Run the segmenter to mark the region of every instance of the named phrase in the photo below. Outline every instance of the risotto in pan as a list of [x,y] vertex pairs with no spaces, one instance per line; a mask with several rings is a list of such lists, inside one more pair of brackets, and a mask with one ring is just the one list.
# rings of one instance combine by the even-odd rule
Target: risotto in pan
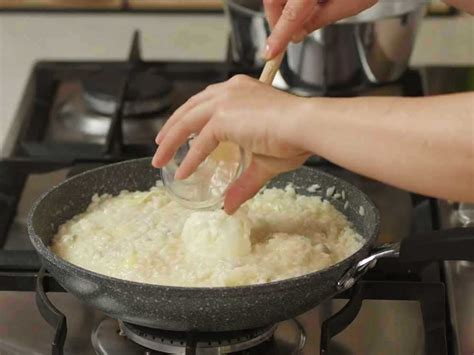
[[327,201],[322,201],[319,197],[298,195],[290,185],[285,189],[267,188],[246,203],[234,216],[227,216],[222,210],[206,211],[194,211],[181,206],[170,198],[162,186],[156,186],[145,192],[131,192],[125,191],[114,197],[107,195],[93,197],[91,203],[85,212],[76,216],[60,227],[51,245],[52,250],[67,261],[89,270],[122,279],[152,284],[195,287],[231,286],[264,283],[298,276],[325,268],[351,255],[362,246],[362,237],[355,232],[346,218]]

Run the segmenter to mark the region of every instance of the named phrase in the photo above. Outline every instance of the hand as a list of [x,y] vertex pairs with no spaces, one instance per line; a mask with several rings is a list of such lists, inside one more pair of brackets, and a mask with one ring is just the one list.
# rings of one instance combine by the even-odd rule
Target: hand
[[158,135],[155,142],[160,145],[151,163],[156,167],[162,167],[172,158],[180,145],[184,144],[189,136],[194,133],[199,133],[176,173],[177,178],[184,179],[193,173],[197,167],[217,146],[221,142],[228,141],[236,143],[251,154],[249,165],[239,178],[229,188],[224,199],[224,210],[230,214],[236,211],[241,204],[256,194],[265,183],[280,173],[296,169],[306,160],[309,154],[300,144],[298,138],[299,131],[298,118],[303,115],[301,103],[304,99],[279,91],[246,76],[239,75],[226,82],[209,86],[207,89],[191,98],[171,116]]
[[273,30],[267,42],[267,47],[266,58],[271,59],[283,51],[288,45],[290,41],[299,42],[308,34],[320,28],[344,18],[353,16],[375,4],[378,0],[264,0],[265,12],[271,27]]

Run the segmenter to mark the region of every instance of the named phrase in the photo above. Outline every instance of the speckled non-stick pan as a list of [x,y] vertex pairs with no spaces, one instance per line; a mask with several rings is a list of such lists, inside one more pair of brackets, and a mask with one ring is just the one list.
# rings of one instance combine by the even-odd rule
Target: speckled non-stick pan
[[256,328],[294,317],[314,307],[324,300],[349,287],[359,278],[376,259],[386,256],[397,256],[412,261],[430,259],[473,259],[474,251],[473,229],[452,230],[448,233],[449,241],[437,234],[420,238],[409,238],[400,245],[390,245],[375,249],[372,247],[379,230],[379,215],[376,208],[365,194],[352,185],[340,179],[314,169],[304,168],[280,176],[272,182],[272,186],[284,187],[290,182],[294,184],[300,194],[311,194],[306,188],[316,183],[322,187],[312,194],[324,196],[328,188],[334,187],[335,193],[344,193],[345,197],[331,200],[337,209],[344,213],[365,240],[363,247],[350,257],[324,270],[281,281],[256,285],[233,287],[197,288],[161,286],[127,281],[95,273],[74,265],[60,258],[51,252],[49,244],[59,225],[81,212],[89,205],[93,194],[117,194],[122,190],[148,190],[159,178],[159,171],[151,167],[149,158],[132,160],[95,169],[71,178],[49,191],[35,205],[29,218],[29,231],[31,240],[46,268],[66,290],[75,295],[85,303],[102,311],[114,318],[140,325],[169,330],[192,331],[221,331]]

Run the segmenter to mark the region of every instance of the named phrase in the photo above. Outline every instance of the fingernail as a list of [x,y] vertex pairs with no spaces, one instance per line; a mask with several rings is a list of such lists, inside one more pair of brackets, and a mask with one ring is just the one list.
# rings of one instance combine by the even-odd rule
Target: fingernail
[[161,167],[162,163],[161,165],[160,147],[158,147],[152,159],[152,165],[157,168]]
[[224,204],[224,211],[227,215],[231,215],[235,213],[235,208],[231,207],[227,206],[229,205]]
[[269,44],[267,42],[265,49],[265,59],[268,60],[272,58],[272,50]]
[[162,143],[164,137],[162,133],[161,132],[159,133],[158,134],[155,140],[156,144],[159,144],[157,145],[161,144],[161,141]]
[[158,163],[159,163],[156,157],[156,154],[152,159],[152,165],[154,168],[158,168],[160,167]]
[[183,174],[181,170],[179,169],[178,169],[175,174],[174,178],[176,179],[174,180],[182,180],[183,178]]
[[291,41],[293,42],[291,43],[299,43],[303,41],[305,37],[305,35],[296,35],[298,36],[293,36]]

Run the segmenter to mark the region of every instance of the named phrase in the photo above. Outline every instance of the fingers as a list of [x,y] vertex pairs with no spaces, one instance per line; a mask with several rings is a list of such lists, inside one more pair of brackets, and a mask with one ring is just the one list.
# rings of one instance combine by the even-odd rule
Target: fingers
[[268,46],[266,56],[267,60],[273,58],[284,50],[290,41],[297,42],[303,40],[306,35],[320,28],[345,18],[353,16],[377,3],[377,0],[361,0],[353,1],[331,0],[287,0],[282,10],[282,0],[265,0],[265,9],[268,19],[273,30],[267,42]]
[[294,34],[296,34],[302,29],[306,19],[311,14],[313,9],[316,4],[314,0],[288,0],[284,8],[281,13],[281,15],[270,35],[267,41],[268,47],[266,55],[267,59],[271,59],[283,51],[288,45]]
[[161,167],[168,163],[173,157],[179,147],[186,142],[191,134],[200,132],[212,115],[214,107],[214,101],[210,100],[204,102],[190,110],[177,122],[171,127],[163,138],[152,160],[152,165],[155,167]]
[[264,4],[265,12],[267,18],[270,25],[270,27],[272,30],[275,26],[282,13],[284,6],[285,5],[287,0],[264,0]]
[[311,11],[308,12],[308,15],[301,29],[292,36],[291,41],[294,43],[298,43],[302,41],[308,34],[309,33],[313,31],[308,31],[307,28],[306,24],[307,24],[309,19],[310,19],[315,15],[316,15],[320,8],[321,7],[316,5],[312,7]]
[[230,186],[226,194],[224,202],[224,209],[227,214],[232,214],[245,202],[252,197],[269,181],[275,176],[283,172],[294,170],[303,164],[311,154],[304,152],[299,155],[287,159],[283,159],[266,156],[257,155],[253,154],[251,163],[238,179]]
[[258,159],[253,159],[251,163],[238,179],[230,186],[226,194],[224,202],[224,209],[227,214],[232,214],[245,202],[254,196],[275,174],[266,169],[264,165],[260,163]]
[[297,33],[292,36],[291,41],[294,43],[298,43],[300,42],[307,36],[308,32],[304,29],[297,32]]
[[155,143],[159,145],[163,140],[167,133],[185,114],[198,105],[203,102],[212,98],[220,89],[221,83],[215,84],[209,86],[204,90],[197,94],[193,96],[189,99],[173,113],[163,126],[157,136],[156,135]]
[[212,127],[208,125],[209,126],[204,127],[198,137],[194,139],[189,151],[176,172],[175,177],[177,180],[188,178],[217,146],[218,146],[219,142],[216,138]]
[[348,2],[337,0],[331,0],[317,6],[318,9],[308,18],[303,28],[309,33],[342,19],[353,16],[370,7],[377,3],[377,0],[368,0],[348,1]]

